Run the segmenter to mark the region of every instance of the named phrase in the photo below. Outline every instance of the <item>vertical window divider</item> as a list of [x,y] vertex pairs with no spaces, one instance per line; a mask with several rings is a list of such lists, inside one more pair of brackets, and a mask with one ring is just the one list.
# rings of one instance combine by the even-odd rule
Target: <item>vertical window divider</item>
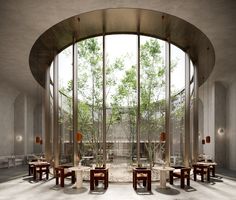
[[137,144],[137,165],[139,166],[141,165],[140,160],[140,35],[138,31],[137,44],[137,51],[138,55],[137,56],[137,115],[136,126],[137,142],[136,140]]
[[77,136],[76,138],[78,123],[78,100],[77,89],[78,91],[77,84],[78,80],[77,69],[77,46],[75,43],[75,37],[73,37],[73,50],[72,54],[73,76],[73,95],[72,93],[73,99],[73,164],[75,167],[78,163],[77,162],[78,160],[77,155],[78,157],[77,142]]
[[102,70],[103,76],[103,124],[102,128],[103,132],[103,165],[106,166],[106,156],[107,158],[106,153],[106,66],[105,62],[106,60],[105,56],[106,58],[106,52],[105,54],[106,48],[105,35],[105,31],[103,31],[103,66]]
[[165,110],[166,114],[165,121],[166,139],[165,144],[165,161],[168,167],[170,164],[170,140],[171,136],[170,120],[171,115],[170,112],[170,105],[171,99],[170,101],[171,93],[171,55],[171,49],[169,39],[165,42],[165,56],[166,74],[166,93],[165,91],[166,99],[166,103]]
[[58,119],[59,118],[58,115],[58,56],[57,54],[54,58],[53,65],[53,78],[54,82],[53,93],[53,144],[54,164],[56,168],[59,164],[59,147],[58,126],[59,126]]
[[187,167],[189,167],[190,163],[190,59],[187,51],[185,54],[185,127],[184,134],[185,132],[184,150],[184,165]]
[[198,147],[199,143],[198,132],[198,101],[199,97],[198,82],[198,69],[196,65],[194,65],[194,93],[193,110],[193,142],[193,158],[194,162],[197,162],[198,158]]
[[50,67],[48,67],[46,71],[45,78],[45,95],[44,99],[45,107],[44,117],[45,123],[45,156],[47,161],[49,162],[51,158],[52,154],[50,140],[51,135],[50,126]]

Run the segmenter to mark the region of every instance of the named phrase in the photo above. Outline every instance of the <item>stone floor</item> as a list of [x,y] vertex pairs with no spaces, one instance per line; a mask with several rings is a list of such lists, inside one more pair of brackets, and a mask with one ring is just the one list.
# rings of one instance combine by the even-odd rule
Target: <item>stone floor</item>
[[[146,192],[143,188],[139,188],[138,192],[135,192],[132,187],[132,183],[110,183],[108,189],[104,192],[101,185],[95,192],[91,193],[89,189],[89,182],[84,181],[83,188],[77,189],[72,185],[71,185],[69,180],[66,180],[66,186],[63,188],[55,185],[55,180],[51,177],[47,182],[46,180],[33,182],[32,177],[27,176],[27,168],[19,168],[0,169],[0,200],[22,200],[33,199],[48,200],[52,199],[61,200],[63,199],[70,200],[84,199],[89,200],[97,199],[96,200],[104,199],[102,200],[137,200],[141,199],[154,200],[194,200],[208,199],[221,200],[236,200],[236,175],[234,171],[222,170],[218,170],[217,177],[211,179],[210,183],[191,180],[191,186],[184,189],[180,189],[180,181],[175,179],[173,187],[167,184],[168,188],[166,189],[159,189],[159,181],[152,182],[152,192],[150,193]],[[13,170],[16,174],[9,175]]]

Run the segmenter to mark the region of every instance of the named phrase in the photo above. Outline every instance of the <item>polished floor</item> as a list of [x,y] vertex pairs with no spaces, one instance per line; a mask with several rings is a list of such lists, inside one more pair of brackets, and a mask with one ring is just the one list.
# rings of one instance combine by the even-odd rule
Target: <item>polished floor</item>
[[[159,182],[152,182],[152,193],[147,192],[141,188],[136,193],[132,187],[132,183],[110,183],[108,189],[104,192],[100,186],[95,192],[91,193],[89,189],[89,183],[84,181],[82,189],[76,189],[67,179],[65,189],[55,185],[55,179],[51,178],[49,180],[37,181],[33,181],[31,177],[27,176],[27,169],[23,167],[17,167],[19,168],[0,169],[0,200],[16,200],[35,199],[46,200],[55,199],[60,200],[64,199],[69,200],[75,200],[79,199],[92,200],[94,199],[99,200],[101,199],[106,200],[137,200],[141,199],[154,200],[199,200],[203,199],[226,200],[236,200],[236,185],[235,172],[226,170],[219,169],[216,178],[211,178],[210,182],[191,181],[191,187],[187,187],[186,189],[180,189],[179,180],[175,180],[173,187],[168,184],[167,183],[168,189],[159,189]],[[15,174],[10,173],[14,170]]]

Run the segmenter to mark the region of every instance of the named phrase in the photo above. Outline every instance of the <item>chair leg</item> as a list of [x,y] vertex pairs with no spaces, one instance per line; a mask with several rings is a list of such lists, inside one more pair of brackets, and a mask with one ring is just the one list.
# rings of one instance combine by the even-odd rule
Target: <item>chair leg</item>
[[55,176],[56,180],[56,185],[60,184],[59,183],[59,175],[57,170],[55,174],[56,178]]
[[49,167],[47,167],[46,172],[46,178],[48,181],[49,177]]
[[210,182],[210,169],[208,167],[207,172],[207,181]]
[[137,178],[135,176],[134,183],[134,189],[137,190]]
[[39,173],[39,180],[42,180],[42,168],[40,166]]
[[173,184],[173,171],[170,171],[169,176],[169,181],[172,186]]
[[201,182],[204,182],[204,169],[202,167],[201,172]]
[[109,176],[108,171],[106,174],[105,180],[106,186],[106,190],[108,188]]
[[187,180],[187,185],[190,186],[190,177],[188,177]]
[[108,174],[106,172],[104,179],[104,184],[106,190],[108,187]]
[[196,171],[194,167],[194,173],[193,171],[194,175],[194,181],[196,181]]
[[146,187],[147,183],[146,185],[146,180],[143,180],[143,186]]
[[184,188],[184,177],[181,177],[181,188]]
[[152,173],[148,174],[148,181],[147,179],[148,183],[148,187],[147,185],[148,189],[147,187],[148,191],[151,191],[151,174]]
[[212,176],[215,177],[215,165],[213,165],[212,168]]
[[74,170],[72,173],[72,176],[71,181],[73,185],[76,181],[76,178]]
[[64,187],[64,172],[60,172],[62,173],[61,176],[60,180],[61,182],[61,187]]
[[91,181],[90,179],[90,190],[94,190],[94,181],[93,180]]
[[94,176],[91,170],[90,172],[90,190],[94,190]]

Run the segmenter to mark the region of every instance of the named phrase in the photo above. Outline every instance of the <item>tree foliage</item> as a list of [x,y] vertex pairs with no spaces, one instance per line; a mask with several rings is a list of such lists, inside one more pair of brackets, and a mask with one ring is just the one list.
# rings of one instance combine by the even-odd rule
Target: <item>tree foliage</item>
[[[91,38],[77,43],[78,53],[78,123],[78,128],[83,134],[83,140],[92,145],[89,148],[93,150],[93,154],[98,154],[101,150],[99,143],[102,139],[102,121],[103,99],[103,62],[102,42],[96,38]],[[149,155],[149,162],[153,162],[154,153],[157,147],[151,142],[159,137],[159,133],[164,130],[165,122],[165,113],[164,109],[165,103],[164,99],[165,87],[165,68],[163,59],[161,55],[161,48],[157,39],[151,38],[144,42],[140,48],[140,61],[141,71],[140,75],[141,85],[141,102],[140,106],[141,124],[141,139],[148,142],[144,144]],[[130,141],[134,143],[134,139],[136,132],[137,100],[137,66],[133,64],[130,68],[125,68],[125,58],[129,55],[124,55],[106,64],[106,98],[110,97],[107,107],[107,134],[115,134],[109,129],[115,124],[126,125],[128,129],[126,137]],[[72,90],[72,81],[70,81],[64,91],[70,93]],[[124,72],[122,77],[117,77],[120,71]],[[134,146],[132,146],[132,156],[134,153]]]

